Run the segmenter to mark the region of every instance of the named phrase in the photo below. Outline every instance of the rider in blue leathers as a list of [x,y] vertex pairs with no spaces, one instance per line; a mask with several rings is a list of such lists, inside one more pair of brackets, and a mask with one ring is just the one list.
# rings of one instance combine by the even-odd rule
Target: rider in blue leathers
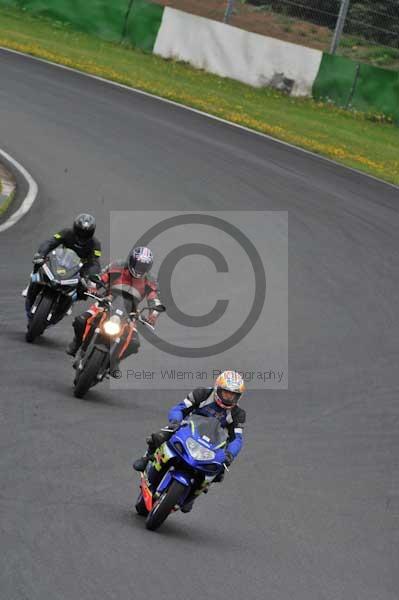
[[[188,394],[184,400],[171,408],[168,415],[169,425],[158,432],[153,434],[147,439],[148,449],[145,455],[133,463],[133,468],[137,471],[144,471],[157,448],[170,438],[176,430],[180,427],[181,421],[191,413],[205,416],[218,418],[222,427],[227,429],[228,435],[227,446],[225,452],[225,465],[228,467],[238,455],[243,445],[243,428],[246,418],[246,412],[237,404],[244,390],[244,383],[240,375],[233,371],[225,371],[217,379],[213,388],[197,388]],[[192,504],[182,512],[187,512],[192,509]],[[224,476],[220,476],[216,481],[221,481]]]
[[171,408],[168,415],[169,422],[174,423],[180,423],[188,414],[193,413],[198,415],[215,417],[219,419],[222,427],[228,429],[229,433],[229,441],[226,451],[233,459],[237,457],[243,445],[243,425],[245,421],[245,411],[237,405],[232,408],[226,408],[218,403],[214,396],[214,388],[198,388],[190,392],[184,401]]

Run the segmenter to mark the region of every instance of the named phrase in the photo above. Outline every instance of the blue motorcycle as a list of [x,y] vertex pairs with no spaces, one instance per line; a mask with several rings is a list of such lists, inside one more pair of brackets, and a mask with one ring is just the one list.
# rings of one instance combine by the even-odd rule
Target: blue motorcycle
[[137,513],[146,517],[146,527],[150,530],[157,530],[170,514],[181,509],[184,513],[184,507],[188,505],[199,495],[207,492],[210,485],[227,468],[224,463],[225,457],[225,448],[228,436],[227,431],[221,427],[218,419],[214,417],[205,417],[198,415],[193,415],[183,421],[179,429],[165,442],[155,452],[153,461],[148,465],[146,471],[141,474],[140,493],[135,506]]

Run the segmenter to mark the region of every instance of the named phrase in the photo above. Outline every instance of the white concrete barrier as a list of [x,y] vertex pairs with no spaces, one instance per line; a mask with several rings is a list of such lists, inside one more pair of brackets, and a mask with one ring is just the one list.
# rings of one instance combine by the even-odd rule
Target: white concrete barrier
[[310,96],[313,84],[318,72],[322,56],[320,51],[249,32],[215,21],[166,7],[154,47],[153,52],[163,57],[187,62],[196,67],[218,75],[238,80],[255,87],[272,86],[282,89],[296,96]]

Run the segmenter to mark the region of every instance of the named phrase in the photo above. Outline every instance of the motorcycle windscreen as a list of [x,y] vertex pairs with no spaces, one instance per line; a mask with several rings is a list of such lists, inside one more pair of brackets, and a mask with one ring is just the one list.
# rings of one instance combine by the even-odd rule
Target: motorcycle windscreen
[[228,435],[227,431],[221,427],[219,420],[215,417],[205,417],[198,415],[192,415],[189,420],[191,427],[194,427],[197,435],[214,446],[219,446],[226,442]]
[[58,280],[69,279],[74,277],[79,273],[81,265],[81,260],[77,254],[71,249],[59,246],[49,254],[49,265],[51,270]]

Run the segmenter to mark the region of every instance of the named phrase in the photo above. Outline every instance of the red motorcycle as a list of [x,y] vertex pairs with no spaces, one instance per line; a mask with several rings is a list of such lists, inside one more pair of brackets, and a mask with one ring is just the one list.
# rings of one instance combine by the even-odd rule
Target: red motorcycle
[[121,360],[126,357],[126,352],[133,337],[137,331],[137,321],[153,330],[154,328],[140,316],[147,310],[164,312],[165,308],[162,304],[151,308],[146,307],[131,313],[126,310],[126,301],[123,295],[117,295],[113,298],[108,297],[102,298],[90,293],[85,294],[97,301],[95,306],[91,307],[92,315],[87,320],[82,343],[73,366],[76,371],[74,382],[74,395],[79,398],[83,398],[89,389],[110,376],[113,372],[117,371]]

